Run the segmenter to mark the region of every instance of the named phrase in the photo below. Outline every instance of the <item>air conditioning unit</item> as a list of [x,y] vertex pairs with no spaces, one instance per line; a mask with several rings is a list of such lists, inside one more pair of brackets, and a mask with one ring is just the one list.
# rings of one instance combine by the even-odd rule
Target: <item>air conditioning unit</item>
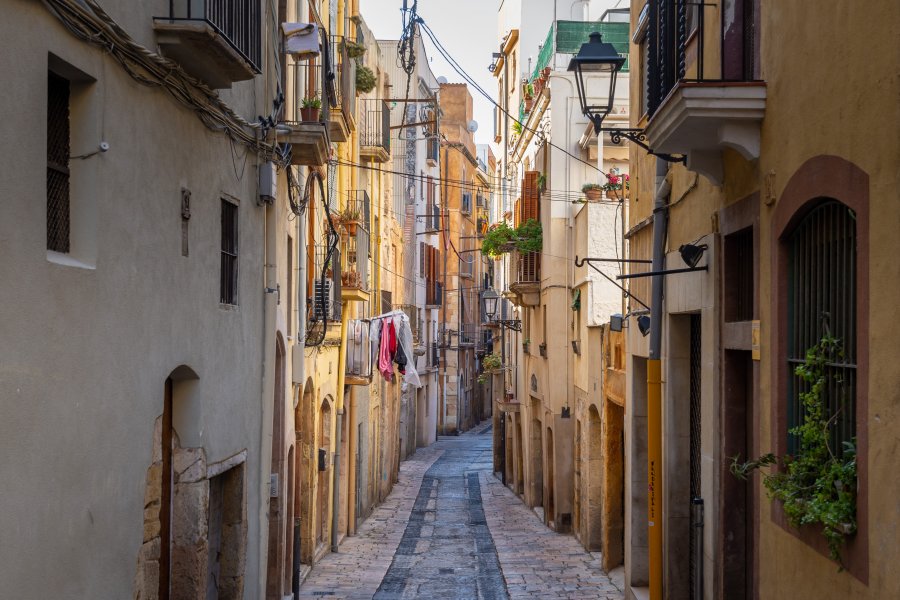
[[315,279],[314,284],[313,297],[314,315],[317,320],[330,319],[334,318],[333,312],[334,300],[334,284],[333,280],[329,278],[323,279]]

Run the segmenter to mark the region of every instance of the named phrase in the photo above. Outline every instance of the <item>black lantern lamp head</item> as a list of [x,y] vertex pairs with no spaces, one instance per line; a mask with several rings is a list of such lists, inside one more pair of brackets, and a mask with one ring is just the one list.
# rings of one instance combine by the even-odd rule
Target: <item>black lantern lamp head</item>
[[695,267],[709,246],[705,244],[696,245],[692,244],[685,244],[679,247],[679,252],[684,262],[691,268]]
[[646,337],[650,331],[651,320],[649,316],[645,315],[642,315],[637,318],[638,328],[641,334]]
[[[601,33],[595,32],[590,34],[588,42],[583,44],[577,55],[571,59],[567,71],[575,73],[575,79],[582,111],[584,115],[588,117],[594,125],[595,130],[599,133],[602,122],[606,115],[611,112],[613,105],[617,73],[622,69],[626,59],[618,54],[613,45],[602,41]],[[584,74],[609,74],[610,80],[610,88],[606,104],[589,104],[584,79]]]
[[499,300],[499,296],[495,290],[489,288],[482,293],[482,306],[483,312],[488,321],[493,321],[497,311],[497,305]]

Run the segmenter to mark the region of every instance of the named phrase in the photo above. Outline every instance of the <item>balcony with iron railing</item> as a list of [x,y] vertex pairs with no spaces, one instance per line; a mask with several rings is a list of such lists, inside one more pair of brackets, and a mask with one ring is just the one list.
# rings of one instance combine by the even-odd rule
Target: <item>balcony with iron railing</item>
[[332,141],[343,142],[347,141],[351,132],[356,130],[356,122],[355,118],[356,110],[356,60],[349,55],[349,49],[356,46],[348,41],[343,36],[331,35],[331,53],[332,69],[326,84],[333,86],[335,103],[329,116],[329,133]]
[[372,351],[370,343],[370,321],[362,318],[359,322],[358,329],[355,322],[348,323],[348,331],[359,331],[359,335],[347,336],[345,380],[345,385],[367,385],[371,382],[372,374]]
[[541,252],[513,252],[512,256],[515,267],[514,278],[509,288],[516,296],[516,303],[523,306],[536,306],[540,304],[541,266]]
[[[765,83],[757,79],[758,46],[753,3],[747,1],[727,29],[720,29],[714,37],[706,31],[707,22],[719,27],[719,19],[706,14],[718,5],[684,0],[674,0],[666,3],[648,3],[640,13],[634,40],[646,49],[647,66],[643,92],[648,123],[644,132],[648,145],[659,153],[685,155],[688,169],[702,174],[716,184],[721,184],[723,174],[722,153],[726,147],[736,151],[746,160],[755,160],[759,155],[761,121],[764,117],[767,93]],[[719,65],[706,63],[705,58],[717,52],[720,59]],[[709,40],[717,44],[719,48],[705,48]]]
[[307,345],[317,345],[323,341],[327,332],[325,325],[326,321],[330,326],[341,320],[341,254],[339,248],[335,248],[329,257],[330,244],[317,244],[314,248],[313,259],[309,265],[310,271],[309,275],[311,284],[308,288],[307,309]]
[[261,13],[262,4],[257,0],[168,0],[168,17],[154,17],[153,24],[157,42],[162,54],[178,63],[189,73],[215,89],[230,88],[233,83],[252,79],[260,72],[262,28]]
[[341,234],[341,297],[345,300],[368,301],[370,289],[369,284],[370,239],[368,230],[369,218],[369,198],[365,190],[354,190],[348,194],[340,214]]
[[360,104],[358,130],[359,128],[360,156],[363,160],[381,163],[390,161],[390,110],[386,102],[380,99],[361,99]]
[[[290,160],[292,165],[320,166],[326,163],[328,152],[328,142],[326,127],[330,108],[327,94],[323,94],[324,70],[321,63],[314,60],[289,62],[286,67],[287,75],[286,84],[291,92],[289,99],[290,105],[286,107],[285,118],[277,130],[279,143],[290,144]],[[318,108],[306,106],[317,102]]]

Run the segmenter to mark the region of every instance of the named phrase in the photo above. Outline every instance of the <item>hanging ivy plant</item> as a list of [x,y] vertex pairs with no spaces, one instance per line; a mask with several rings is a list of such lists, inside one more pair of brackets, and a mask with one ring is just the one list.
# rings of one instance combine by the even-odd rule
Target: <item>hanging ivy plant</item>
[[372,70],[366,66],[362,65],[358,65],[356,72],[356,90],[362,93],[369,93],[375,88],[376,82],[376,78]]
[[831,558],[841,565],[841,548],[845,539],[857,530],[856,511],[857,469],[855,440],[843,442],[843,452],[831,447],[830,441],[832,425],[844,407],[830,414],[826,395],[829,379],[835,377],[826,370],[827,363],[842,361],[843,355],[839,340],[826,333],[817,344],[808,350],[804,362],[796,367],[795,373],[809,384],[809,390],[800,394],[803,416],[802,422],[788,431],[800,441],[797,454],[780,457],[770,453],[753,460],[741,463],[739,455],[732,458],[731,473],[744,480],[755,469],[777,465],[782,467],[763,476],[763,484],[767,488],[769,497],[782,502],[788,523],[795,528],[812,524],[819,524],[827,541]]
[[536,219],[530,219],[523,224],[516,228],[512,228],[504,221],[494,225],[485,233],[482,243],[482,254],[491,257],[498,257],[505,253],[515,250],[522,253],[535,252],[540,252],[542,248],[542,226]]

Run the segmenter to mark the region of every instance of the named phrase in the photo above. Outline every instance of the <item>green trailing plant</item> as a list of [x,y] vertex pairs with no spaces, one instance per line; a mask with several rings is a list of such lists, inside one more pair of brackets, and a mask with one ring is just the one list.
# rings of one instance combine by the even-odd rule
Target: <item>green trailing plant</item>
[[347,52],[347,56],[352,59],[360,58],[365,54],[366,50],[365,46],[351,40],[344,40],[344,46]]
[[347,206],[340,212],[339,216],[342,222],[359,222],[361,218],[360,211],[354,208]]
[[587,183],[582,186],[581,191],[583,192],[587,192],[595,190],[601,190],[604,188],[600,184],[592,183]]
[[533,84],[529,82],[525,84],[524,89],[524,94],[526,98],[531,98],[533,97],[535,92]]
[[376,77],[372,70],[366,66],[362,65],[358,65],[356,72],[356,90],[362,93],[369,93],[375,88],[376,82]]
[[513,250],[523,253],[542,251],[542,228],[540,223],[534,219],[530,219],[515,229],[511,227],[504,221],[494,225],[486,232],[482,241],[482,253],[487,256],[496,257]]
[[491,371],[499,369],[503,366],[502,362],[502,358],[500,354],[494,353],[486,356],[483,360],[483,366],[485,371]]
[[538,188],[540,192],[544,192],[546,188],[546,177],[544,173],[539,173],[537,178]]
[[485,373],[480,373],[477,378],[477,382],[482,385],[486,384],[488,380],[488,375]]
[[827,370],[827,364],[842,360],[843,354],[839,340],[826,333],[817,344],[807,351],[804,362],[796,367],[795,373],[809,384],[809,390],[800,394],[803,417],[802,422],[788,431],[797,438],[799,445],[797,454],[780,457],[770,453],[753,460],[740,462],[740,454],[732,458],[731,473],[744,480],[756,469],[775,466],[772,472],[763,475],[763,482],[770,498],[782,502],[788,523],[797,529],[805,525],[819,525],[828,544],[830,556],[842,567],[840,550],[846,537],[855,533],[857,527],[856,514],[857,468],[855,440],[843,442],[843,451],[831,447],[831,427],[845,406],[829,414],[827,391],[830,376]]
[[523,127],[521,122],[517,121],[514,121],[512,126],[513,132],[517,135],[521,135],[523,131]]
[[301,108],[316,109],[321,109],[321,100],[316,97],[306,97],[301,100]]

